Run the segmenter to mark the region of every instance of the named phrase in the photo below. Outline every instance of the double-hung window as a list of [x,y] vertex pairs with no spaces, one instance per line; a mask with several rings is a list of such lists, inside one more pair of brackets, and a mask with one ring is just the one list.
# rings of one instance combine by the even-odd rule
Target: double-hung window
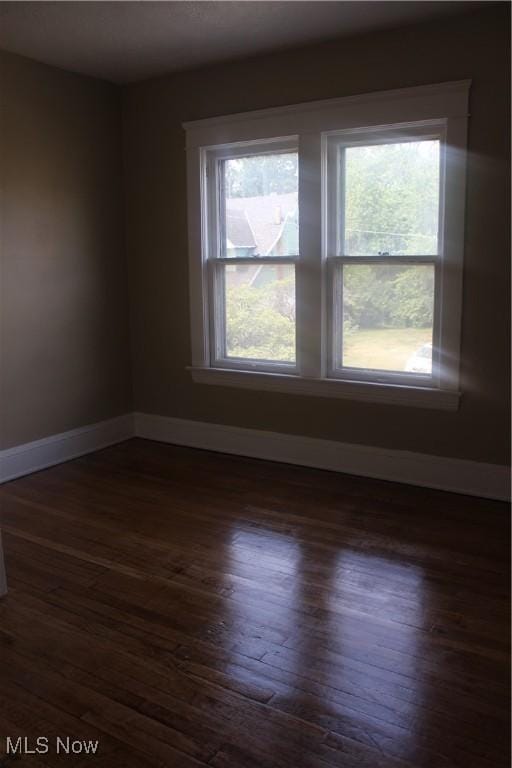
[[196,382],[450,409],[458,406],[467,108],[469,82],[463,81],[263,111],[187,124],[192,355],[192,374]]

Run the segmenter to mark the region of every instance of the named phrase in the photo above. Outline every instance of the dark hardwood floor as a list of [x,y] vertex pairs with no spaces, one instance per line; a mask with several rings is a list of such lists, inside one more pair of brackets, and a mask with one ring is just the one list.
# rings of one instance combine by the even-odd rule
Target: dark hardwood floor
[[[509,767],[509,507],[500,503],[366,479],[135,440],[7,484],[0,489],[2,525],[10,592],[0,603],[0,766],[47,766],[214,768],[502,768]],[[5,758],[6,737],[50,738],[48,753]],[[96,755],[55,753],[55,737],[100,741]]]

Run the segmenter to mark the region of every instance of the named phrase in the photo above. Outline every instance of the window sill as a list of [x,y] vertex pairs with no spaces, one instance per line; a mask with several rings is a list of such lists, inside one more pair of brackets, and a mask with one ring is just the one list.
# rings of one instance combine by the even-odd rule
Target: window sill
[[287,374],[279,374],[216,368],[190,367],[192,378],[195,383],[250,389],[262,391],[271,391],[302,395],[351,400],[454,411],[458,409],[460,393],[456,391],[434,389],[422,387],[329,379],[306,378]]

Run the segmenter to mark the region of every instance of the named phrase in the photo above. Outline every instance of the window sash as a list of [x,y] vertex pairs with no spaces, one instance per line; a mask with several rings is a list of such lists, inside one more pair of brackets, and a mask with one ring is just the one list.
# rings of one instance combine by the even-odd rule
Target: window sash
[[[420,256],[416,257],[406,256],[390,258],[379,256],[377,257],[332,257],[327,260],[326,281],[329,291],[328,354],[328,377],[338,379],[345,379],[353,381],[369,381],[379,383],[391,383],[432,388],[440,388],[439,336],[440,332],[440,303],[438,299],[439,276],[441,265],[439,257],[433,256]],[[367,368],[357,368],[343,365],[343,266],[355,264],[378,264],[394,266],[398,265],[403,266],[432,265],[434,269],[434,297],[432,339],[432,375]]]
[[297,320],[295,324],[295,362],[276,361],[261,359],[228,356],[226,348],[227,337],[225,323],[226,313],[225,296],[225,267],[238,264],[249,265],[259,264],[268,265],[287,265],[295,267],[295,304],[297,308],[297,266],[299,262],[297,257],[271,257],[231,258],[227,257],[212,259],[208,262],[210,304],[210,342],[212,353],[212,366],[220,368],[277,373],[298,374],[297,360],[299,343],[297,331]]
[[324,165],[325,183],[325,204],[327,220],[326,239],[326,256],[346,256],[350,258],[358,258],[350,254],[345,254],[345,162],[344,155],[346,148],[434,140],[438,140],[440,145],[439,170],[439,182],[437,255],[442,255],[444,239],[443,237],[444,225],[446,160],[446,138],[447,132],[445,120],[438,121],[425,121],[420,124],[389,127],[375,127],[371,129],[352,129],[327,133],[323,134],[325,161]]
[[280,137],[263,141],[244,142],[206,149],[206,162],[205,167],[207,180],[206,205],[208,214],[207,229],[207,236],[208,246],[206,256],[207,260],[214,258],[218,259],[227,258],[225,245],[226,241],[225,234],[225,202],[223,164],[228,160],[245,157],[280,154],[294,153],[298,152],[298,136]]

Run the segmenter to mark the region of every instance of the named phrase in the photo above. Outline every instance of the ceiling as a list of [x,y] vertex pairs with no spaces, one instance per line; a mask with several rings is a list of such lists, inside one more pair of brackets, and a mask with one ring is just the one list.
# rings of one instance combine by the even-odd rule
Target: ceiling
[[118,83],[127,83],[174,71],[196,68],[224,60],[230,60],[363,32],[400,26],[470,11],[488,3],[483,2],[443,1],[366,2],[280,1],[169,2],[144,0],[131,2],[0,2],[0,48],[69,70],[106,79]]

